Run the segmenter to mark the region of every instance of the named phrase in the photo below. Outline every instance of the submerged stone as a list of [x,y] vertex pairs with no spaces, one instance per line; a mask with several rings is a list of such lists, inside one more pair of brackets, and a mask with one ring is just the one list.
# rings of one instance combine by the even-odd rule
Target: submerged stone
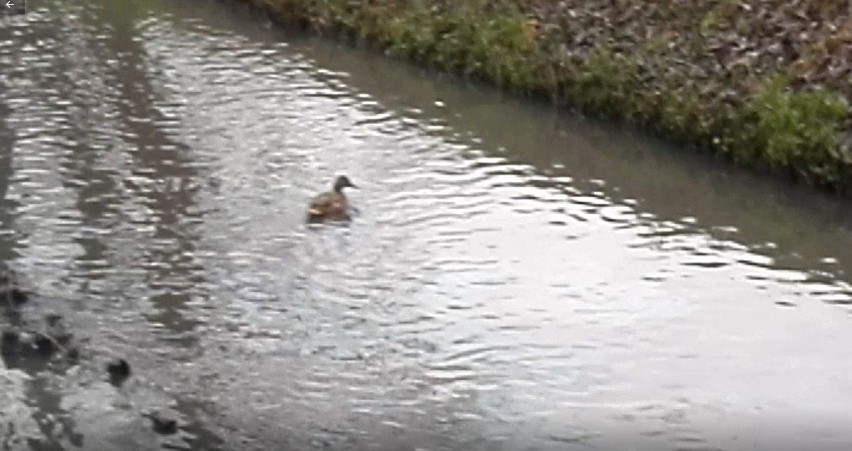
[[125,359],[118,358],[109,362],[106,367],[109,377],[109,382],[115,386],[120,386],[129,378],[131,371],[130,366]]
[[20,344],[20,332],[14,329],[3,330],[0,334],[0,350],[3,354],[7,354],[16,351]]
[[39,333],[35,335],[34,343],[36,348],[41,355],[47,357],[53,354],[57,349],[55,341],[47,335]]
[[143,415],[149,418],[152,424],[152,429],[157,433],[163,435],[171,435],[176,433],[178,429],[178,421],[174,418],[161,412],[156,412],[152,413],[148,413]]

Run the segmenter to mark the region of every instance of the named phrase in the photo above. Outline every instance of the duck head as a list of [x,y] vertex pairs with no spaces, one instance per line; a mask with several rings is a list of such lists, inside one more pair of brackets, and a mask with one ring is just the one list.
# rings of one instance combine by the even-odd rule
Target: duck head
[[343,189],[348,187],[357,188],[357,186],[352,183],[345,175],[340,175],[335,179],[333,187],[334,191],[338,193],[341,193]]

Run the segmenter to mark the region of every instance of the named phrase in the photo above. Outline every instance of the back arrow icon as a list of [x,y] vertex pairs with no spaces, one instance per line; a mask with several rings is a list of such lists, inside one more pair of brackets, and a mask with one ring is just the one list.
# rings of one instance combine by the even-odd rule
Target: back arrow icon
[[9,1],[8,1],[4,4],[8,7],[6,8],[12,8],[10,7],[14,5],[14,4]]

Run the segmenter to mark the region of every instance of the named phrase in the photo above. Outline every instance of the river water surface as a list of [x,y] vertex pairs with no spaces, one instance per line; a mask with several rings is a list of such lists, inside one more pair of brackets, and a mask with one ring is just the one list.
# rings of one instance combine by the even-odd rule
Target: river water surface
[[[23,311],[30,316],[59,312],[83,345],[79,365],[36,367],[10,362],[0,365],[0,449],[194,449],[201,450],[372,449],[852,449],[852,209],[849,202],[759,176],[653,140],[625,127],[601,124],[326,40],[290,34],[238,4],[214,1],[31,1],[29,15],[0,19],[0,256],[36,295]],[[358,213],[350,226],[305,226],[305,202],[343,172],[360,187],[349,195]],[[102,364],[113,355],[126,357],[133,376],[118,389],[105,381]],[[140,411],[167,411],[180,421],[177,434],[158,436]]]

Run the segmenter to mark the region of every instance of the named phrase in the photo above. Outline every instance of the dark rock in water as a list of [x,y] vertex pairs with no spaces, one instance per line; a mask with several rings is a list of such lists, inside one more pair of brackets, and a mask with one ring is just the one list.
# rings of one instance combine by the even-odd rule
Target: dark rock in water
[[2,294],[6,297],[14,304],[12,305],[18,306],[24,303],[28,300],[28,295],[23,291],[16,287],[14,287]]
[[50,331],[36,331],[15,327],[6,328],[0,332],[0,358],[8,368],[19,367],[36,372],[48,367],[57,355],[67,357],[67,363],[73,363],[79,356],[79,351],[74,343],[70,342],[70,337],[57,339]]
[[0,286],[0,306],[4,305],[11,311],[16,310],[21,305],[25,303],[28,299],[28,295],[20,289],[4,287]]
[[13,329],[3,330],[0,336],[0,351],[4,354],[8,354],[17,350],[20,345],[20,332]]
[[4,300],[8,307],[16,307],[26,302],[28,299],[28,294],[18,287],[17,278],[16,274],[10,270],[0,268],[0,299]]
[[0,370],[4,364],[6,368],[15,368],[19,359],[21,344],[20,332],[11,328],[10,330],[3,330],[0,334]]
[[34,343],[37,350],[44,356],[50,356],[57,349],[56,342],[49,336],[44,334],[38,333],[35,337]]
[[16,279],[15,274],[8,269],[4,268],[0,268],[0,286],[6,287],[14,284]]
[[62,315],[51,313],[53,314],[48,314],[44,316],[46,324],[47,322],[48,327],[55,327],[59,325],[61,320],[63,319]]
[[168,435],[175,434],[178,429],[178,424],[177,420],[159,412],[144,414],[142,414],[151,420],[153,430],[157,433],[163,435]]
[[78,360],[80,356],[80,352],[78,348],[76,347],[71,347],[67,349],[66,356],[69,360],[73,361],[77,361]]
[[106,369],[109,375],[109,380],[112,385],[119,386],[130,376],[130,365],[123,359],[119,358],[107,363]]

